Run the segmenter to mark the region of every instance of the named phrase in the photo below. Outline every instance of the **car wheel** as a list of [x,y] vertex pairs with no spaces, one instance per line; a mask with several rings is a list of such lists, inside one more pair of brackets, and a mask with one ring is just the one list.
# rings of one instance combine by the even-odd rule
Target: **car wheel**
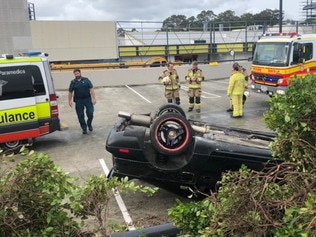
[[151,142],[155,150],[159,153],[166,155],[178,155],[184,153],[188,148],[191,144],[193,139],[193,130],[189,122],[182,115],[175,113],[165,113],[155,119],[152,124],[150,128],[150,132]]
[[169,113],[176,113],[182,115],[184,117],[186,117],[186,115],[183,109],[178,105],[170,103],[169,103],[162,105],[159,109],[157,115],[157,116],[161,116],[162,114]]
[[22,141],[20,140],[15,140],[17,141],[12,141],[3,143],[2,146],[5,152],[9,151],[10,152],[18,153],[22,145]]
[[17,140],[15,141],[5,142],[4,144],[5,148],[10,149],[14,149],[20,146],[21,146],[22,142],[21,140]]

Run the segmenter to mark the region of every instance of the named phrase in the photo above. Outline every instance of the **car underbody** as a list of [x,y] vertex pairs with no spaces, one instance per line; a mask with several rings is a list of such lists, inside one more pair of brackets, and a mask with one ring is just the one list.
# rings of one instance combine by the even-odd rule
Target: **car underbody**
[[279,161],[273,158],[268,146],[275,136],[273,133],[252,131],[243,129],[219,127],[198,121],[188,120],[182,108],[174,104],[164,104],[155,113],[137,114],[122,112],[118,114],[119,120],[113,127],[108,136],[106,143],[106,150],[112,154],[113,160],[113,166],[109,176],[136,178],[153,184],[160,187],[172,189],[182,186],[187,186],[204,192],[214,188],[222,173],[229,170],[234,171],[238,170],[242,164],[253,170],[261,170]]

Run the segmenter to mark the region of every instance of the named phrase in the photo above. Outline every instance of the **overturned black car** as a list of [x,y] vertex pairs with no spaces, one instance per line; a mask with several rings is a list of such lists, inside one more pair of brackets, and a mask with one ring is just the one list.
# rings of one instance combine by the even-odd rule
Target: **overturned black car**
[[222,172],[229,170],[238,170],[243,163],[249,168],[255,170],[263,170],[267,164],[278,162],[273,159],[268,147],[269,142],[273,141],[275,135],[271,133],[266,133],[240,129],[219,127],[187,119],[182,108],[174,104],[164,104],[153,114],[134,114],[122,112],[118,114],[119,120],[111,130],[106,141],[106,150],[113,155],[113,165],[109,177],[113,176],[135,178],[146,181],[162,188],[188,186],[203,192],[214,188],[216,183],[221,177]]

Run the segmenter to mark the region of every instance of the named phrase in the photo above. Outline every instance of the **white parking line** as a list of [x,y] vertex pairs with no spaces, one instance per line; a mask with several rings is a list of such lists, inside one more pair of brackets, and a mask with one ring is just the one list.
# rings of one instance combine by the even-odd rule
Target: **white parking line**
[[219,81],[214,81],[213,83],[223,84],[227,84],[228,86],[229,80],[225,79],[226,80],[219,80],[221,81],[217,80]]
[[[202,91],[202,96],[200,97],[205,98],[221,98],[222,96],[208,92],[207,92],[203,90]],[[181,84],[181,89],[185,90],[186,92],[189,88],[186,86],[182,86]],[[211,96],[206,96],[203,94],[209,95]]]
[[124,86],[126,87],[132,91],[143,99],[149,103],[153,103],[147,99],[139,93],[127,85]]
[[[205,98],[218,98],[222,97],[222,96],[215,94],[204,91],[202,91],[202,96],[200,97]],[[212,96],[204,96],[204,94],[210,95]]]
[[[134,230],[136,229],[133,224],[132,220],[129,214],[122,198],[120,194],[117,190],[113,189],[112,191],[113,191],[115,197],[122,214],[125,222],[127,225],[129,231]],[[109,170],[105,163],[104,159],[99,159],[99,163],[100,163],[104,172],[107,177],[109,173]]]

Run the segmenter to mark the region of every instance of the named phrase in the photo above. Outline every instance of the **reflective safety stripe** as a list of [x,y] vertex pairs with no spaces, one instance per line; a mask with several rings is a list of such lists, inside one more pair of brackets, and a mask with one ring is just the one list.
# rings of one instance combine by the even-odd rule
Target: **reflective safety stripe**
[[32,122],[38,119],[38,117],[36,105],[32,106],[30,106],[22,108],[18,108],[7,110],[0,111],[0,125],[6,125],[22,123],[27,122]]
[[0,134],[0,143],[6,142],[9,141],[24,140],[30,138],[34,138],[40,136],[40,132],[39,129],[28,129],[30,130],[26,130],[14,132]]
[[43,58],[37,57],[32,58],[34,57],[27,58],[29,57],[24,58],[26,57],[22,58],[23,57],[19,58],[18,57],[11,60],[5,59],[4,58],[2,59],[0,59],[0,64],[5,64],[16,63],[35,62],[41,62]]
[[30,138],[34,138],[42,135],[50,133],[50,120],[51,122],[50,113],[50,106],[49,102],[43,102],[35,105],[5,110],[0,111],[0,126],[1,130],[0,137],[0,143],[16,140],[22,140]]
[[37,107],[38,119],[41,119],[50,118],[51,116],[50,102],[44,102],[42,103],[37,103],[36,106]]
[[0,111],[0,126],[6,125],[5,126],[22,123],[29,122],[33,122],[40,119],[49,118],[50,116],[50,106],[49,102],[45,102],[43,103],[39,103],[35,105],[24,107],[5,110]]
[[201,88],[201,84],[189,84],[188,88],[189,87],[191,89],[200,89]]

